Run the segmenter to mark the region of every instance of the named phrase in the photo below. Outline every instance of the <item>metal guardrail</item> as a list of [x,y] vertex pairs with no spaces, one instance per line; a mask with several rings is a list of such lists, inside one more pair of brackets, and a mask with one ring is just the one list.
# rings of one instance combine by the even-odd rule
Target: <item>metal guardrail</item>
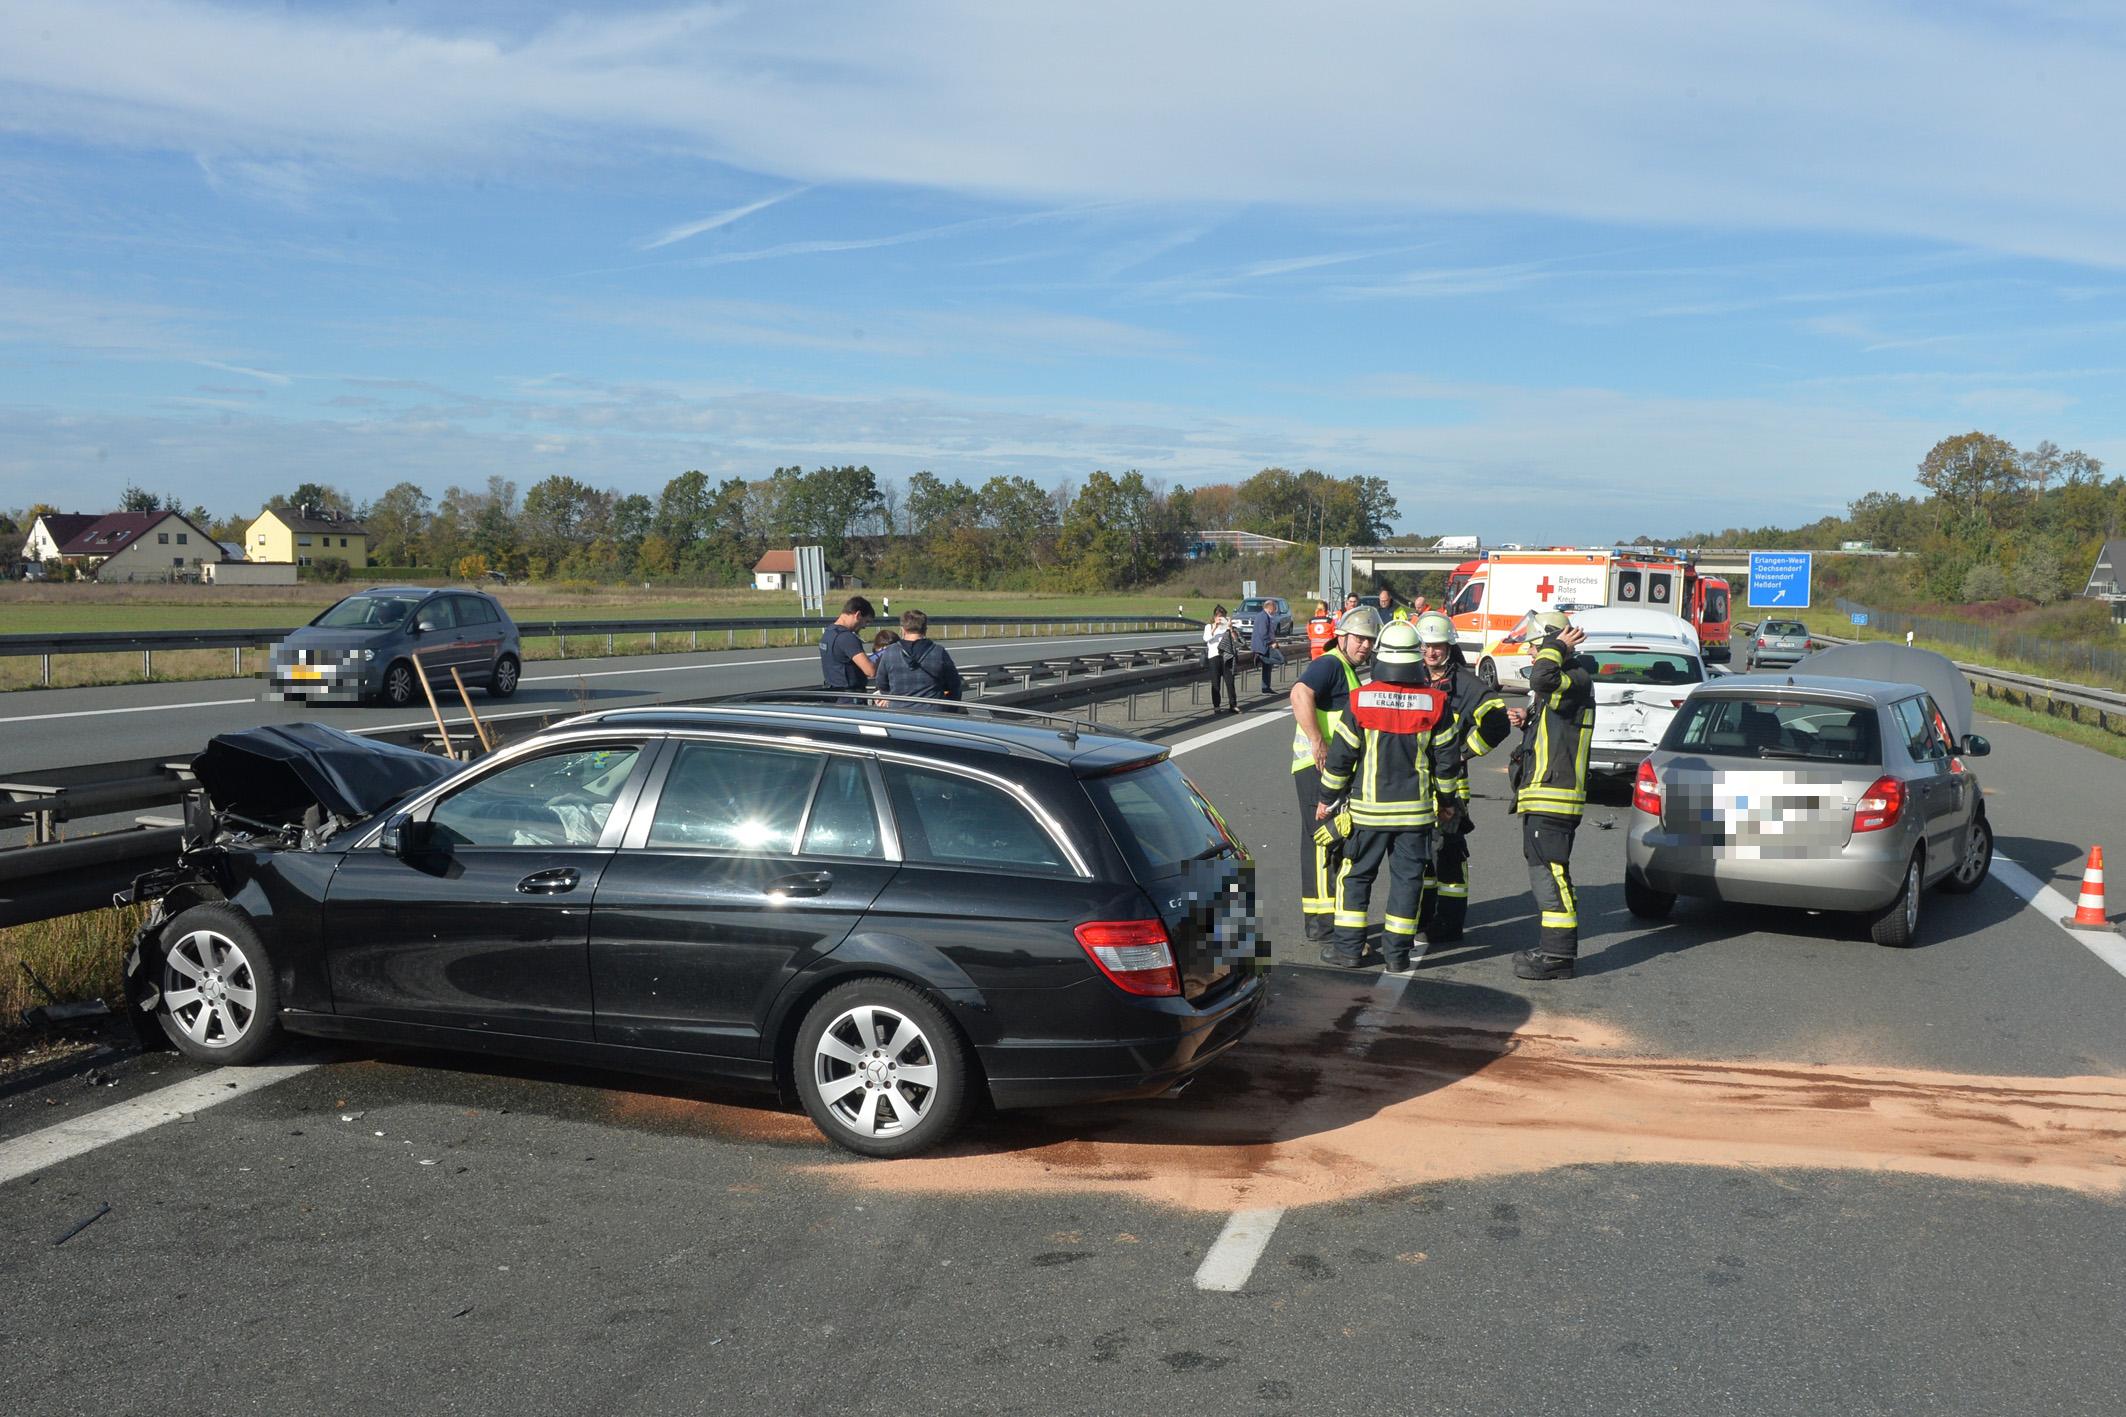
[[[52,657],[63,655],[136,652],[142,655],[142,678],[153,678],[153,655],[158,651],[231,649],[235,674],[242,675],[241,653],[246,649],[264,649],[292,634],[297,627],[196,630],[105,631],[0,635],[0,657],[38,657],[41,661],[40,682],[50,685]],[[687,635],[690,648],[701,649],[702,635],[725,634],[725,648],[737,648],[739,634],[760,633],[763,647],[773,632],[822,632],[830,620],[823,617],[777,617],[547,620],[530,621],[513,618],[522,639],[551,639],[566,659],[568,639],[603,638],[610,654],[617,636],[649,636],[654,650],[663,636]],[[939,616],[929,617],[936,639],[991,637],[951,633],[977,627],[990,631],[1003,626],[1093,630],[1105,634],[1141,629],[1199,629],[1202,622],[1177,615],[1105,616]]]
[[[175,860],[182,834],[175,822],[158,816],[128,828],[58,841],[59,822],[182,804],[195,788],[188,761],[149,759],[18,773],[0,787],[0,824],[10,817],[30,824],[32,844],[0,849],[0,927],[100,908],[138,873]],[[964,674],[970,700],[1019,707],[1089,708],[1092,723],[1101,724],[1101,705],[1121,696],[1125,706],[1112,726],[1123,731],[1137,719],[1140,696],[1155,690],[1165,694],[1203,674],[1204,652],[1199,642],[975,667]],[[404,746],[442,748],[437,729],[424,727],[351,731]],[[482,717],[489,728],[532,720],[544,722],[573,715],[534,710]],[[714,695],[644,704],[645,708],[711,704],[723,697]],[[456,724],[452,724],[452,747],[477,746]]]

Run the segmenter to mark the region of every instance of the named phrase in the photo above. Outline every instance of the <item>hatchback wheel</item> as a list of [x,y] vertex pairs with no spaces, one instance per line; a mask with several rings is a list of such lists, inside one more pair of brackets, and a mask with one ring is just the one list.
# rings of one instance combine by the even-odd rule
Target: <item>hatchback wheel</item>
[[487,687],[488,694],[493,698],[506,699],[513,696],[519,685],[521,670],[518,659],[514,655],[506,654],[498,659]]
[[1675,893],[1657,891],[1635,873],[1628,871],[1625,878],[1625,901],[1629,912],[1635,917],[1652,920],[1665,919],[1670,915],[1677,900]]
[[177,1051],[197,1060],[233,1065],[249,1064],[263,1058],[280,1040],[277,987],[268,954],[252,923],[239,912],[225,905],[200,905],[180,913],[162,932],[166,947],[159,979],[160,998],[156,1018]]
[[1908,863],[1902,888],[1897,898],[1870,919],[1870,935],[1877,944],[1890,947],[1909,947],[1916,942],[1922,879],[1920,854],[1916,852]]
[[960,1128],[970,1101],[970,1065],[966,1046],[955,1026],[936,1005],[912,987],[894,980],[865,978],[832,989],[811,1008],[798,1032],[791,1069],[801,1100],[818,1127],[834,1143],[861,1154],[881,1158],[907,1157],[940,1144]]
[[1964,854],[1955,870],[1941,884],[1942,890],[1955,894],[1968,893],[1975,890],[1988,877],[1993,849],[1993,834],[1985,816],[1975,815],[1968,832]]
[[382,695],[385,702],[395,708],[409,707],[414,703],[419,692],[419,687],[415,679],[415,672],[410,662],[398,661],[389,666],[384,677]]

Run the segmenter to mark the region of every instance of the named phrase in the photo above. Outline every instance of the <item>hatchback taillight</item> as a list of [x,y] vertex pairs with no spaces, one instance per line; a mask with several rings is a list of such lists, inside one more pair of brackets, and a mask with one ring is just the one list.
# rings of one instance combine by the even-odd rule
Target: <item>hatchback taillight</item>
[[1642,760],[1635,776],[1632,798],[1634,808],[1658,818],[1662,812],[1661,784],[1650,760]]
[[1884,776],[1877,779],[1865,792],[1856,804],[1853,829],[1857,833],[1885,829],[1894,825],[1900,820],[1905,794],[1901,783],[1892,777]]
[[1103,974],[1125,992],[1143,996],[1178,996],[1182,991],[1165,924],[1156,918],[1135,920],[1088,922],[1077,926],[1074,933],[1080,945]]

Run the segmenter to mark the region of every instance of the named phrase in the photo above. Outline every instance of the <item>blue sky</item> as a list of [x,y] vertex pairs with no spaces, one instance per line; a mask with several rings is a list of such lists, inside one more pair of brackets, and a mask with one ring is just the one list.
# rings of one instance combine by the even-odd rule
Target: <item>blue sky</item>
[[405,478],[431,488],[560,473],[650,493],[682,469],[758,477],[780,464],[864,461],[880,472],[1063,479],[1131,467],[1178,485],[1236,479],[1271,464],[1386,477],[1411,529],[1562,541],[1815,517],[1872,488],[1910,489],[1912,467],[1938,437],[1974,428],[2085,449],[2126,470],[2125,9],[2106,4],[1676,3],[1037,5],[833,3],[664,7],[0,0],[0,505],[105,506],[131,480],[233,512],[307,477],[368,497]]

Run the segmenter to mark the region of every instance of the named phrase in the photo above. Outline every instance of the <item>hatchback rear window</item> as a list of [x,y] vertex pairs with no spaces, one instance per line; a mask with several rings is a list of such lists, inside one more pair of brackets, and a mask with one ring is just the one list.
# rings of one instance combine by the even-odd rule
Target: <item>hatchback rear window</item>
[[1619,648],[1615,649],[1583,649],[1582,658],[1592,662],[1590,670],[1597,684],[1633,685],[1670,685],[1701,682],[1704,677],[1697,658],[1689,654]]
[[1874,707],[1779,697],[1750,698],[1700,695],[1687,700],[1674,719],[1661,745],[1664,750],[1739,757],[1873,765],[1880,762],[1880,746]]
[[1206,805],[1173,762],[1165,761],[1118,776],[1093,778],[1086,782],[1087,793],[1140,880],[1158,879],[1173,875],[1189,862],[1216,856],[1228,847],[1227,839]]

